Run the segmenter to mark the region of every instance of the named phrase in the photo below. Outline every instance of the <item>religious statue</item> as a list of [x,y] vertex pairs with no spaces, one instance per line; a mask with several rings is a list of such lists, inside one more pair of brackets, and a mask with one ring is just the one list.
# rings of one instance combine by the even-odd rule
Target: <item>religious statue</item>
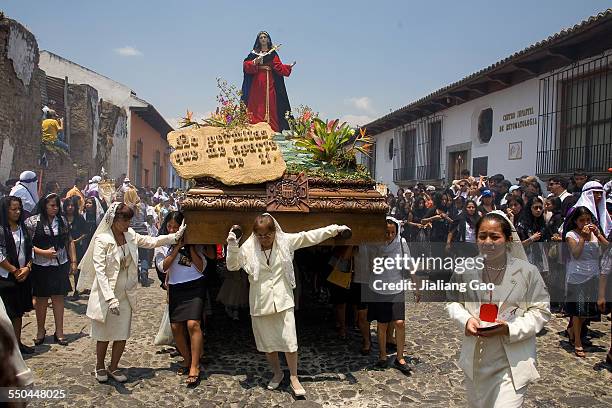
[[251,116],[250,123],[268,122],[274,131],[278,132],[290,129],[284,114],[291,111],[283,77],[291,75],[292,67],[296,64],[295,60],[290,66],[282,63],[276,51],[281,45],[273,45],[270,36],[267,32],[263,31],[257,35],[253,49],[245,59],[243,63],[244,78],[242,88],[242,99],[245,103]]

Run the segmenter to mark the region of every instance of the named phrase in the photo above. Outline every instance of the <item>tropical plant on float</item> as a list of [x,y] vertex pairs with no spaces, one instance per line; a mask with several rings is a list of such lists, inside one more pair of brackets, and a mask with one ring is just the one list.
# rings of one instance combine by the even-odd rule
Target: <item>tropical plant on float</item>
[[293,115],[287,111],[286,117],[291,130],[283,133],[286,139],[290,140],[296,155],[304,161],[319,164],[315,167],[331,167],[342,170],[353,170],[357,169],[356,153],[359,152],[369,157],[373,141],[366,133],[366,129],[362,128],[357,131],[344,121],[341,125],[339,119],[324,121],[307,106],[300,106]]

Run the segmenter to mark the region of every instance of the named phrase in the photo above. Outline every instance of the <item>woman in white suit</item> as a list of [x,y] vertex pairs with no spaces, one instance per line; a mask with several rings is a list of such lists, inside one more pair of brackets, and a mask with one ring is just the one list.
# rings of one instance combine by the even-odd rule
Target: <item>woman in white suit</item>
[[[92,320],[91,337],[97,341],[96,349],[97,359],[95,375],[99,382],[107,382],[109,374],[115,381],[124,382],[128,379],[118,368],[119,361],[123,353],[126,342],[130,335],[132,309],[136,304],[136,293],[138,278],[138,248],[152,248],[176,243],[183,235],[186,226],[182,225],[177,233],[158,237],[151,237],[138,234],[128,227],[135,212],[124,203],[115,202],[109,208],[103,220],[99,225],[89,247],[80,264],[81,276],[78,283],[78,290],[81,291],[91,287],[86,314]],[[109,341],[113,341],[111,362],[107,370],[105,367],[105,359]]]
[[[476,229],[477,244],[484,259],[484,268],[474,268],[461,274],[455,273],[451,282],[468,285],[465,292],[458,290],[448,293],[450,301],[446,307],[451,319],[455,321],[464,335],[459,364],[464,371],[468,403],[472,407],[498,407],[509,408],[522,406],[527,384],[539,377],[536,367],[536,335],[551,317],[549,299],[542,277],[536,267],[528,262],[523,248],[513,225],[501,211],[494,211],[485,215],[478,223]],[[495,284],[494,290],[470,290],[469,282]]]
[[292,262],[294,253],[298,249],[315,245],[335,236],[349,227],[334,225],[298,233],[284,233],[276,220],[267,212],[255,218],[252,234],[240,248],[234,231],[228,233],[226,266],[229,271],[238,271],[243,268],[248,275],[250,284],[249,298],[252,327],[258,351],[265,352],[274,374],[267,388],[271,390],[277,389],[283,379],[283,372],[280,366],[278,352],[284,352],[290,372],[290,386],[295,396],[304,396],[306,392],[298,380],[297,371],[297,352],[298,348],[294,315],[294,298],[293,289],[297,286]]

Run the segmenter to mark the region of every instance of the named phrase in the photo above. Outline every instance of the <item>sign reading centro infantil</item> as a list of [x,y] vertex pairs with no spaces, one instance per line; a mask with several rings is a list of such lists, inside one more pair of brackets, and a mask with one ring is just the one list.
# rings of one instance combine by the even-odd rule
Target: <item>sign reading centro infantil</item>
[[263,122],[240,129],[227,129],[207,126],[198,128],[181,129],[169,133],[167,137],[169,144],[175,149],[170,155],[171,163],[181,177],[187,179],[194,178],[211,177],[227,185],[252,184],[262,183],[280,178],[286,170],[286,166],[279,148],[272,139],[273,132],[268,123]]
[[522,128],[527,127],[533,126],[537,124],[537,118],[535,115],[533,107],[529,107],[517,110],[516,112],[512,112],[502,115],[502,123],[499,127],[499,133],[506,132]]

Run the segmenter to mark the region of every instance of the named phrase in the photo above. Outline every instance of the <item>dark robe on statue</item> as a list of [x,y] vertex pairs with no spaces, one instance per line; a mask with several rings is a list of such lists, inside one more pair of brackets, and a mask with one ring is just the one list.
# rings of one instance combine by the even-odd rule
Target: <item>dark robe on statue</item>
[[242,99],[245,103],[251,116],[251,123],[268,122],[273,130],[277,132],[290,129],[285,116],[286,112],[291,111],[283,77],[291,74],[292,67],[282,63],[276,51],[264,57],[261,65],[257,65],[252,61],[258,57],[258,36],[253,50],[243,62],[244,78],[242,88]]

